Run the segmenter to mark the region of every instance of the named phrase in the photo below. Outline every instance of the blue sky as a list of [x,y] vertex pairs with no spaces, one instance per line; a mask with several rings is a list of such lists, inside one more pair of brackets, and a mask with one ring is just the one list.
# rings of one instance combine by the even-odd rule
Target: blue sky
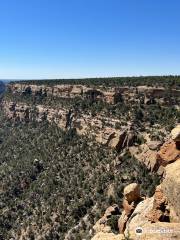
[[180,0],[0,0],[0,79],[11,78],[11,79],[50,78],[67,78],[109,76],[118,76],[159,75],[180,74]]

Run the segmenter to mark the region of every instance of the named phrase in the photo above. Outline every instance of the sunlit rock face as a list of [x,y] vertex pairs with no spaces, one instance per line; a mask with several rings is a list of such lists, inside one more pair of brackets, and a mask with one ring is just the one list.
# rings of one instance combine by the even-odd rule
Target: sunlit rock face
[[[29,92],[34,95],[40,92],[49,96],[53,96],[63,98],[73,98],[78,97],[82,99],[88,99],[94,101],[100,100],[107,103],[112,104],[120,103],[125,102],[130,102],[134,103],[137,102],[141,102],[148,105],[158,102],[162,104],[166,100],[167,96],[167,90],[163,87],[158,88],[145,86],[131,87],[126,86],[122,87],[107,87],[104,89],[101,85],[97,87],[91,86],[71,84],[57,84],[52,86],[41,84],[42,85],[19,83],[9,84],[8,89],[13,93],[20,93],[25,94]],[[180,90],[176,89],[171,89],[171,95],[178,97],[180,96]]]

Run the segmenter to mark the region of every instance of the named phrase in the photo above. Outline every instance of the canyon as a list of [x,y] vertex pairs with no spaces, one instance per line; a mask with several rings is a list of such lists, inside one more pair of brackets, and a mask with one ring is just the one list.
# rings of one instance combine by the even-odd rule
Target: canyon
[[[179,239],[180,222],[179,190],[180,137],[180,91],[178,83],[168,87],[161,84],[152,85],[137,84],[131,85],[125,84],[107,86],[103,84],[95,85],[84,82],[84,84],[74,84],[67,82],[31,83],[31,82],[8,83],[6,91],[1,101],[1,111],[4,113],[8,129],[9,123],[12,129],[32,128],[36,125],[46,129],[46,125],[55,132],[64,131],[59,135],[68,134],[67,139],[71,139],[71,135],[74,134],[83,141],[87,141],[88,147],[107,151],[111,159],[102,165],[98,155],[96,168],[101,170],[98,176],[100,182],[106,186],[105,193],[102,186],[99,186],[99,197],[104,192],[104,207],[96,200],[89,200],[88,211],[81,214],[83,207],[78,208],[77,220],[69,227],[65,234],[58,238],[58,231],[56,225],[60,228],[59,221],[59,214],[57,210],[53,213],[49,224],[45,221],[40,228],[34,215],[34,228],[28,223],[18,230],[18,234],[10,230],[13,239],[30,239],[31,234],[37,239],[46,239],[53,234],[53,239],[64,239],[68,240],[75,239],[109,240],[118,239],[162,239],[162,230],[166,239]],[[33,165],[40,177],[44,170],[44,160],[32,159]],[[20,180],[21,189],[29,189],[30,180]],[[89,220],[91,215],[96,215],[100,211],[101,218],[94,217],[93,224]],[[52,169],[48,158],[47,164],[48,168],[47,174]],[[83,171],[89,168],[82,160]],[[107,174],[105,180],[100,180],[102,174]],[[47,132],[48,137],[54,142],[53,133],[50,137]],[[53,166],[59,165],[56,159]],[[121,189],[117,191],[118,181]],[[78,151],[73,157],[78,158]],[[34,183],[40,181],[38,176]],[[59,147],[56,141],[53,146]],[[69,153],[63,153],[65,158]],[[16,160],[16,154],[12,157]],[[36,206],[36,212],[40,208]],[[36,142],[37,148],[40,143]]]

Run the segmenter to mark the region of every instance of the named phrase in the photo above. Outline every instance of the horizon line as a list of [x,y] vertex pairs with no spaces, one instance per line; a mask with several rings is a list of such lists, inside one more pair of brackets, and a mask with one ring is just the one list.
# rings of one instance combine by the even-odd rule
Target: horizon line
[[180,77],[180,74],[169,74],[167,75],[132,75],[116,76],[104,76],[98,77],[100,76],[96,77],[74,77],[58,78],[0,78],[0,81],[4,80],[7,81],[5,80],[14,81],[19,80],[19,81],[23,80],[21,81],[26,81],[33,80],[31,81],[48,80],[74,80],[79,79],[77,80],[82,79],[82,80],[85,79],[99,79],[112,78],[110,79],[115,78],[135,78],[152,77]]

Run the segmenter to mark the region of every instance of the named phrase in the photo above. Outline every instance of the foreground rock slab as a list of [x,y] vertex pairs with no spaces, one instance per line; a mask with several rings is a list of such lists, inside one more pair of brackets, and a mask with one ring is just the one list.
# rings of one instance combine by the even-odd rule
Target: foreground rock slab
[[124,239],[124,235],[122,234],[114,235],[116,234],[110,233],[105,233],[101,232],[97,234],[91,239],[94,240],[123,240]]
[[178,126],[174,128],[171,132],[172,139],[176,142],[180,142],[180,124],[178,125],[176,125]]
[[174,212],[176,214],[172,216],[174,221],[176,221],[180,222],[180,160],[177,161],[169,165],[165,168],[165,177],[162,183],[162,188],[166,197],[168,198],[169,203],[171,210],[170,208],[170,213]]
[[142,233],[141,234],[133,233],[137,231],[137,227],[135,230],[134,228],[134,232],[130,233],[130,238],[128,239],[134,240],[132,239],[145,240],[176,240],[180,239],[180,223],[172,223],[160,222],[159,222],[151,224],[149,223],[141,227],[142,231]]
[[180,160],[180,149],[177,148],[177,145],[175,141],[171,140],[170,140],[164,144],[161,148],[159,152],[158,151],[157,159],[159,163],[159,165],[163,166],[164,167],[171,163],[172,163],[178,160],[179,158]]
[[162,222],[159,222],[155,223],[147,223],[142,226],[137,226],[136,224],[135,228],[128,232],[129,233],[125,235],[121,234],[116,235],[112,233],[103,233],[101,232],[95,235],[91,240],[126,240],[124,239],[133,240],[176,240],[180,239],[180,223],[170,223]]

